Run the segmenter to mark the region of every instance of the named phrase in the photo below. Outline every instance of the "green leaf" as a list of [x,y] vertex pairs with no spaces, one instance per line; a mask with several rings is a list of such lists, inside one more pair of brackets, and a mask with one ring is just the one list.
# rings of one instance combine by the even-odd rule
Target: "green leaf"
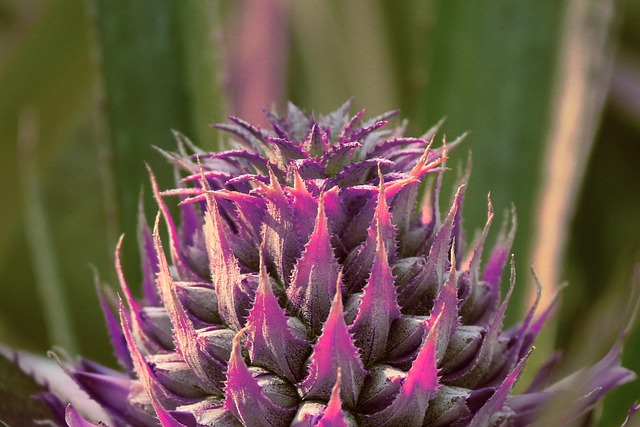
[[[112,172],[119,230],[127,235],[123,252],[125,267],[131,283],[137,283],[139,275],[135,242],[138,200],[141,189],[147,186],[148,178],[144,163],[148,162],[156,173],[162,189],[172,185],[173,175],[165,160],[151,147],[155,146],[171,151],[177,147],[170,130],[178,130],[211,149],[216,147],[215,140],[206,133],[208,125],[219,120],[222,109],[221,95],[218,88],[217,55],[213,39],[219,16],[217,3],[203,0],[138,2],[123,0],[95,0],[96,21],[104,82],[104,90]],[[147,209],[153,210],[155,205],[146,190]]]
[[42,186],[42,179],[38,172],[36,154],[40,138],[38,118],[34,111],[25,110],[20,120],[20,126],[18,140],[20,155],[20,166],[24,206],[26,234],[35,271],[38,293],[43,306],[47,331],[51,342],[64,347],[71,352],[78,352],[77,343],[69,311],[69,301],[62,283],[56,257],[57,253],[51,239],[51,231],[43,203]]
[[289,71],[291,93],[287,97],[302,108],[322,112],[332,111],[350,97],[354,97],[357,108],[364,106],[371,117],[386,111],[398,108],[396,85],[390,72],[392,58],[386,35],[383,31],[386,15],[378,2],[359,0],[345,2],[333,0],[319,2],[305,1],[289,3],[292,34],[292,55],[293,63]]
[[513,249],[519,276],[508,318],[512,322],[520,317],[518,302],[523,299],[528,268],[531,262],[529,247],[535,220],[535,199],[540,186],[540,174],[548,129],[557,54],[564,3],[555,1],[503,1],[470,3],[458,0],[435,1],[435,23],[431,35],[432,45],[425,90],[420,94],[420,105],[416,114],[421,120],[431,123],[445,116],[449,117],[444,129],[448,135],[458,135],[467,130],[472,131],[464,146],[453,154],[448,166],[458,168],[470,148],[473,153],[473,166],[465,206],[465,228],[470,231],[481,226],[486,208],[486,194],[490,192],[493,204],[498,212],[515,203],[518,216],[518,229]]
[[[36,289],[32,266],[24,234],[24,202],[17,179],[20,175],[17,148],[17,139],[19,115],[27,108],[38,112],[41,142],[33,161],[43,182],[50,184],[55,181],[51,176],[51,167],[63,149],[71,140],[67,137],[76,126],[78,112],[85,108],[91,93],[91,76],[84,23],[85,19],[82,0],[55,0],[41,6],[18,1],[19,6],[7,6],[6,27],[2,27],[3,37],[3,54],[0,63],[0,91],[3,95],[0,101],[0,138],[6,143],[0,144],[0,182],[0,197],[3,207],[0,213],[0,282],[2,286],[2,297],[0,301],[0,336],[3,341],[41,350],[48,348],[46,329]],[[42,194],[48,200],[45,189]]]

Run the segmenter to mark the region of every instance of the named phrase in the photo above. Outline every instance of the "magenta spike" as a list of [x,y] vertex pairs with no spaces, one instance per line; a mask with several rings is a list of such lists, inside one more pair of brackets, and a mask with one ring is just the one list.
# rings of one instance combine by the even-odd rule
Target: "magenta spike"
[[151,400],[157,417],[162,427],[187,427],[186,425],[180,422],[173,417],[165,408],[161,406],[155,394],[151,394]]
[[[514,344],[504,369],[508,372],[531,350],[537,334],[536,330],[531,328],[533,323],[535,329],[534,317],[541,299],[542,291],[542,287],[535,272],[532,267],[532,271],[537,287],[536,299],[527,313],[525,319],[519,327]],[[556,304],[558,293],[549,306],[543,312],[540,317],[544,316],[543,324],[552,307]],[[497,378],[502,378],[505,374],[503,374]]]
[[363,126],[357,131],[352,133],[349,138],[353,141],[361,140],[375,131],[388,124],[388,121],[384,120],[380,120],[368,126]]
[[234,338],[226,375],[224,409],[229,410],[246,426],[264,427],[270,427],[283,424],[283,419],[291,419],[294,415],[294,410],[290,408],[283,408],[272,402],[265,396],[258,382],[248,368],[241,353],[241,339],[247,328],[239,331]]
[[493,207],[491,202],[490,195],[488,195],[488,208],[487,221],[483,230],[480,238],[475,245],[469,267],[470,281],[473,287],[480,281],[480,266],[484,245],[494,216]]
[[449,268],[449,264],[448,260],[451,246],[454,242],[452,242],[452,235],[455,224],[455,219],[461,206],[461,202],[465,191],[465,186],[463,185],[458,188],[449,212],[446,219],[437,233],[427,259],[427,263],[425,268],[427,273],[427,282],[431,284],[435,283],[438,288],[444,283],[444,277],[445,273]]
[[294,268],[290,285],[287,289],[287,296],[295,312],[309,325],[314,336],[319,335],[323,324],[328,315],[335,290],[335,284],[338,279],[340,266],[335,258],[333,249],[331,245],[326,216],[322,197],[321,195],[314,229],[301,256]]
[[[169,268],[160,239],[158,228],[158,217],[154,231],[154,241],[159,261],[159,269],[158,280],[161,292],[161,298],[173,325],[174,339],[177,349],[201,383],[203,388],[214,393],[219,393],[223,367],[222,362],[216,360],[208,354],[204,347],[204,342],[200,340],[192,322],[189,318],[178,296],[176,286],[170,272]],[[206,365],[209,369],[205,370]]]
[[[243,171],[252,171],[258,174],[266,173],[268,160],[259,155],[259,153],[236,149],[217,153],[209,153],[210,158],[223,161],[225,166],[231,168],[236,173]],[[205,155],[199,154],[199,158],[205,158]]]
[[114,299],[115,297],[111,292],[109,295],[109,301],[100,285],[97,276],[96,278],[96,288],[100,303],[105,319],[109,337],[114,349],[114,353],[118,362],[125,370],[131,374],[133,373],[133,365],[120,324],[117,319],[112,310],[112,304],[116,304]]
[[262,228],[262,237],[265,245],[264,247],[265,255],[270,265],[274,267],[281,281],[286,284],[290,282],[292,270],[302,248],[296,229],[297,220],[294,216],[287,198],[271,167],[269,165],[270,186],[257,181],[256,183],[260,188],[266,203],[266,211]]
[[99,427],[99,425],[88,421],[78,412],[72,404],[68,404],[65,411],[65,420],[68,426],[69,427]]
[[341,274],[339,274],[335,284],[336,290],[327,319],[322,329],[322,333],[313,347],[313,353],[310,359],[309,374],[300,386],[304,393],[306,399],[328,399],[337,376],[338,368],[342,373],[342,382],[341,397],[344,404],[351,408],[355,407],[356,402],[366,374],[353,339],[344,320],[341,286]]
[[420,181],[416,178],[412,176],[408,176],[410,177],[403,178],[388,182],[384,183],[386,197],[387,201],[391,200],[402,190],[411,184],[415,184],[419,185]]
[[[521,351],[525,351],[528,347],[532,346],[536,338],[542,329],[548,319],[557,307],[561,289],[558,289],[553,299],[546,308],[544,308],[542,312],[536,315],[536,313],[538,298],[536,301],[536,305],[531,309],[535,317],[526,332],[525,339]],[[520,357],[522,357],[521,353]]]
[[371,272],[372,267],[379,251],[377,247],[380,240],[384,246],[387,265],[395,260],[397,255],[396,230],[393,224],[387,201],[387,197],[384,181],[379,168],[378,167],[379,179],[377,202],[372,219],[369,226],[366,239],[357,250],[353,258],[348,257],[345,263],[346,267],[345,273],[346,281],[350,285],[348,289],[349,293],[359,292],[366,283],[368,277],[376,277]]
[[436,218],[437,214],[434,210],[435,208],[433,201],[434,197],[434,180],[429,178],[426,182],[422,200],[421,205],[418,210],[420,217],[420,221],[423,226],[427,226],[430,224],[437,224]]
[[326,151],[328,150],[330,146],[327,133],[320,128],[317,123],[314,123],[302,144],[302,149],[310,155],[315,157],[320,156]]
[[512,208],[511,217],[511,221],[512,223],[508,235],[505,236],[504,226],[499,236],[498,241],[494,247],[489,260],[485,267],[483,275],[483,280],[491,285],[492,289],[495,289],[499,292],[500,283],[504,267],[509,257],[509,253],[514,240],[517,223],[515,208]]
[[425,266],[399,293],[399,300],[403,313],[408,314],[426,315],[431,308],[431,302],[438,294],[445,281],[445,272],[450,269],[449,257],[451,253],[450,249],[454,243],[452,237],[454,222],[461,198],[465,187],[459,187],[450,210],[446,219],[437,232],[426,260]]
[[181,275],[181,279],[184,280],[198,281],[200,279],[196,273],[190,269],[183,256],[180,250],[180,243],[176,225],[171,216],[169,209],[161,195],[156,178],[148,164],[147,167],[151,182],[154,195],[166,224],[169,236],[170,244],[170,251],[173,264]]
[[369,155],[386,158],[391,155],[402,153],[405,149],[410,149],[414,146],[420,147],[422,149],[426,141],[432,138],[399,137],[396,137],[377,144]]
[[449,275],[439,294],[435,300],[434,305],[427,324],[427,329],[430,330],[436,327],[438,328],[437,357],[439,361],[444,355],[451,337],[460,325],[460,321],[458,313],[458,302],[457,293],[458,293],[456,268],[455,247],[451,247],[451,265]]
[[342,376],[340,368],[338,368],[335,386],[334,384],[330,398],[322,417],[314,427],[349,427],[345,420],[345,415],[342,409],[342,403],[340,399],[340,388],[341,376]]
[[267,272],[264,260],[260,264],[259,284],[256,292],[254,304],[249,313],[246,326],[249,351],[252,365],[260,366],[286,378],[292,383],[297,383],[302,379],[303,365],[309,353],[310,345],[294,335],[288,323],[284,310],[279,306],[277,297],[274,295]]
[[262,198],[238,192],[226,190],[206,191],[204,202],[209,197],[214,197],[220,212],[225,212],[234,219],[225,221],[233,225],[236,229],[232,232],[230,228],[223,225],[226,235],[230,236],[229,242],[241,268],[246,267],[251,270],[257,269],[259,263],[258,250],[260,246],[262,225],[266,206]]
[[142,197],[139,204],[138,233],[138,242],[142,264],[142,270],[143,276],[142,289],[144,297],[144,301],[147,305],[156,306],[160,306],[160,300],[155,281],[158,263],[153,242],[152,233],[146,221],[142,204]]
[[424,396],[432,393],[439,387],[437,363],[437,346],[441,329],[441,323],[444,317],[444,312],[438,315],[434,320],[429,322],[429,330],[421,349],[407,374],[406,378],[402,385],[399,395],[407,397],[422,393],[423,396],[421,400],[428,401]]
[[368,231],[368,237],[373,241],[381,239],[384,244],[385,250],[388,256],[388,261],[393,262],[396,258],[397,254],[396,235],[396,231],[392,221],[392,216],[389,209],[388,198],[393,196],[393,194],[387,194],[387,186],[392,187],[391,183],[386,185],[379,167],[378,168],[379,184],[377,202],[373,220]]
[[126,340],[133,362],[136,373],[144,389],[151,399],[153,406],[160,421],[163,427],[186,427],[174,419],[168,413],[160,403],[158,394],[159,392],[164,400],[171,394],[158,384],[154,374],[135,342],[124,313],[124,308],[121,302],[120,307],[120,315],[123,329]]
[[[184,183],[189,182],[193,182],[198,181],[204,179],[208,180],[213,179],[220,179],[224,181],[231,179],[233,175],[227,172],[222,172],[217,170],[215,171],[206,171],[203,173],[197,173],[184,177],[180,181]],[[186,188],[174,190],[166,190],[161,193],[163,195],[194,195],[201,194],[203,190],[194,186],[193,188]]]
[[468,364],[465,368],[452,374],[445,375],[447,382],[454,385],[463,382],[467,388],[472,388],[478,386],[485,379],[484,375],[491,363],[493,354],[495,347],[498,343],[498,339],[501,332],[504,316],[515,285],[515,266],[513,260],[511,265],[512,277],[509,290],[502,303],[489,322],[486,333],[481,346],[473,361]]
[[348,143],[354,141],[351,137],[356,123],[361,119],[365,112],[365,110],[363,109],[356,113],[342,129],[341,135],[338,135],[338,143],[341,144]]
[[322,192],[322,199],[327,217],[328,217],[332,225],[334,225],[343,221],[344,214],[340,199],[340,191],[339,187],[333,187]]
[[443,314],[441,314],[430,322],[430,326],[419,352],[402,384],[398,393],[392,403],[381,411],[366,417],[368,426],[391,426],[422,427],[429,401],[439,387],[437,350]]
[[437,167],[447,159],[446,142],[443,146],[442,154],[435,159],[430,162],[428,161],[431,148],[434,140],[432,138],[428,144],[422,156],[411,171],[410,174],[415,177],[420,178],[430,171]]
[[[371,270],[371,274],[364,289],[364,294],[361,301],[356,318],[350,330],[354,336],[365,366],[369,367],[373,363],[379,360],[385,355],[390,327],[392,322],[401,316],[394,279],[388,258],[383,235],[382,219],[376,209],[377,221],[377,234],[375,256]],[[384,194],[379,198],[384,202]],[[382,207],[386,207],[386,202]]]
[[237,207],[237,216],[241,221],[244,224],[251,229],[256,236],[260,236],[260,229],[263,217],[263,214],[266,208],[264,201],[259,197],[234,191],[224,190],[210,191],[210,193],[217,198],[233,202]]
[[[453,226],[451,242],[452,246],[455,245],[456,252],[456,256],[460,259],[462,259],[465,253],[466,249],[466,242],[464,230],[463,225],[463,216],[462,216],[464,197],[464,191],[458,202],[458,208],[454,219]],[[468,181],[468,175],[460,180],[461,184],[457,187],[466,186]],[[470,173],[470,169],[467,169],[467,173]]]
[[122,269],[121,260],[121,251],[124,234],[120,238],[116,247],[115,256],[115,265],[117,277],[126,302],[129,307],[129,312],[132,325],[133,334],[146,351],[152,352],[156,352],[160,350],[160,347],[158,343],[148,337],[143,328],[143,321],[141,315],[141,308],[140,306],[133,296],[128,285]]
[[294,179],[294,187],[289,189],[289,193],[292,197],[291,208],[296,219],[295,223],[297,228],[298,235],[302,241],[306,241],[313,230],[314,226],[314,219],[317,215],[318,203],[316,199],[308,190],[304,182],[297,169],[293,169]]
[[218,307],[220,315],[230,328],[237,330],[241,329],[245,322],[245,317],[252,301],[250,292],[244,289],[243,282],[245,276],[241,274],[238,261],[234,254],[223,225],[215,196],[207,193],[207,209],[204,228],[205,238],[209,259],[210,269],[218,300]]
[[521,372],[531,351],[529,352],[517,365],[514,369],[505,379],[495,392],[489,399],[476,413],[471,421],[468,425],[470,427],[483,427],[490,424],[492,416],[500,412],[508,398],[513,386]]

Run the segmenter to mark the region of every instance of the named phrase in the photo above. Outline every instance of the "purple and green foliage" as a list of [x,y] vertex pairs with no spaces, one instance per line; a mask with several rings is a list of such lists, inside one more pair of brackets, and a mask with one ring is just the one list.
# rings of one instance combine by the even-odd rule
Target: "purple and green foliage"
[[[574,387],[577,398],[566,406],[562,419],[568,425],[581,418],[607,391],[636,377],[620,365],[620,344],[595,366],[563,381],[554,380],[547,365],[522,394],[511,394],[551,306],[536,317],[534,304],[522,323],[503,331],[503,319],[516,278],[512,263],[509,291],[502,299],[500,285],[515,234],[515,213],[508,216],[495,244],[482,258],[494,214],[490,201],[485,229],[468,245],[463,232],[461,211],[467,183],[463,176],[446,213],[440,214],[439,201],[447,154],[459,141],[432,149],[437,127],[417,139],[403,136],[403,127],[383,128],[396,111],[365,121],[361,112],[349,118],[350,101],[328,116],[307,115],[292,104],[282,117],[267,112],[272,129],[260,129],[236,117],[217,127],[232,134],[237,142],[233,150],[220,153],[204,153],[178,134],[179,153],[164,153],[182,174],[178,188],[162,192],[151,173],[152,186],[160,211],[152,230],[141,220],[140,245],[143,258],[143,298],[134,299],[121,269],[118,249],[117,269],[122,290],[120,302],[108,293],[100,296],[121,373],[85,360],[62,362],[69,375],[110,415],[107,424],[117,426],[475,426],[526,426],[535,421],[549,400]],[[91,425],[70,405],[65,418],[71,426]],[[168,205],[178,203],[181,215],[179,224],[172,216]],[[161,218],[168,232],[168,240],[160,241]]]

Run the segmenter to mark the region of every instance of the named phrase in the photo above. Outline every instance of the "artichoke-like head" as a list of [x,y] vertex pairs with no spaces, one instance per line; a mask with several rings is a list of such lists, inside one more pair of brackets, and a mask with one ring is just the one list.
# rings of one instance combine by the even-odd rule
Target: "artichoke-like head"
[[[516,426],[530,424],[539,410],[562,386],[547,387],[545,370],[524,394],[513,396],[511,390],[526,361],[548,310],[536,319],[533,307],[521,324],[503,332],[503,318],[514,284],[513,266],[507,295],[501,299],[500,282],[516,229],[513,213],[483,262],[483,249],[494,214],[489,201],[486,227],[472,245],[465,245],[461,212],[467,181],[463,177],[447,211],[441,215],[438,205],[447,147],[431,148],[437,126],[420,138],[403,137],[403,128],[383,129],[394,112],[363,122],[361,112],[349,118],[349,102],[327,116],[309,116],[291,104],[284,116],[267,113],[272,129],[261,129],[237,118],[217,127],[234,134],[236,149],[219,153],[204,153],[179,134],[179,153],[164,153],[181,172],[178,188],[161,192],[152,176],[153,190],[160,209],[153,231],[142,221],[140,243],[143,260],[143,299],[133,298],[117,261],[122,291],[118,322],[108,295],[101,297],[116,355],[126,373],[117,373],[87,361],[68,362],[71,375],[108,413],[114,425],[151,426],[385,426]],[[585,374],[590,387],[568,418],[576,416],[609,389],[634,377],[619,366],[618,348]],[[180,224],[171,217],[170,204],[179,204]],[[169,237],[161,241],[159,229],[163,219]]]

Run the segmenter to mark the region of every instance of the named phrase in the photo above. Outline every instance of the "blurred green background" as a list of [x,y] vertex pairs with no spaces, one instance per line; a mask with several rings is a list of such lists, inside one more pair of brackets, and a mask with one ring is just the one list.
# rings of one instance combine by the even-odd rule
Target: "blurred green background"
[[[473,168],[465,209],[465,228],[469,236],[486,221],[486,196],[489,190],[497,213],[517,206],[518,232],[514,248],[518,270],[518,288],[508,315],[513,324],[528,304],[532,282],[528,269],[533,262],[543,282],[547,302],[561,281],[566,281],[560,313],[552,319],[537,349],[538,363],[555,347],[568,351],[567,364],[575,367],[592,363],[605,353],[626,323],[634,264],[640,260],[640,167],[640,2],[604,0],[502,0],[470,2],[464,0],[234,1],[201,0],[138,2],[119,0],[0,0],[0,206],[0,342],[42,354],[54,344],[109,364],[114,364],[95,293],[92,264],[104,282],[115,284],[111,258],[118,235],[125,232],[124,265],[130,284],[137,284],[139,276],[135,229],[139,195],[143,192],[147,213],[153,213],[144,161],[151,165],[164,188],[171,186],[172,170],[151,146],[174,149],[171,129],[177,129],[208,150],[221,148],[220,135],[209,128],[230,112],[264,124],[260,108],[283,107],[288,99],[307,110],[329,112],[350,97],[371,116],[398,107],[409,121],[409,134],[420,134],[446,115],[443,131],[450,141],[465,131],[472,132],[448,163],[454,177],[462,170],[472,150]],[[618,425],[630,404],[640,396],[640,385],[636,382],[620,389],[608,399],[602,425]],[[635,329],[627,339],[625,365],[640,372],[640,334]]]

